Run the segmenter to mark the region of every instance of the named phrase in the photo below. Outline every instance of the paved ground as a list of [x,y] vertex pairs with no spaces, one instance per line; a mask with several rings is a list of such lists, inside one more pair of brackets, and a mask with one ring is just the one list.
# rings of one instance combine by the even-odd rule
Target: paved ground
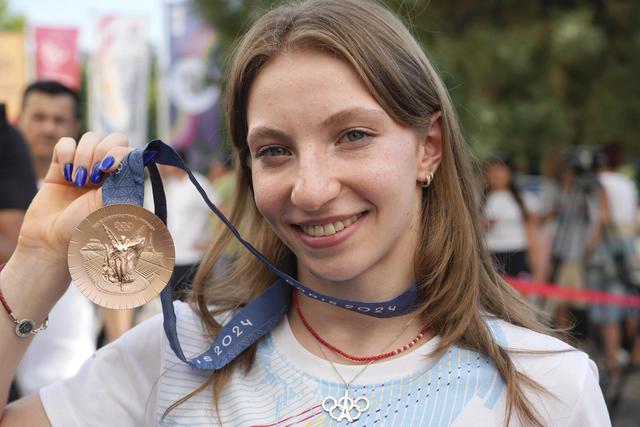
[[640,370],[636,370],[633,374],[628,375],[624,380],[618,403],[614,407],[610,408],[610,414],[612,418],[612,423],[614,427],[640,427]]
[[[613,427],[640,427],[640,369],[636,369],[635,371],[624,376],[617,391],[610,395],[608,405]],[[599,367],[604,366],[603,357],[593,342],[583,342],[579,346],[582,350],[586,351]]]

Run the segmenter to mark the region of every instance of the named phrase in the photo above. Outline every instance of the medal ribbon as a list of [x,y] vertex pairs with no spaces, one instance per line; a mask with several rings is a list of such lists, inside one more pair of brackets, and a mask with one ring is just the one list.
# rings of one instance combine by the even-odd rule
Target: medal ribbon
[[281,271],[260,252],[241,236],[234,226],[211,201],[204,190],[176,152],[160,140],[149,142],[145,148],[134,150],[124,159],[119,173],[110,175],[103,185],[103,204],[126,203],[142,206],[144,186],[144,164],[148,167],[152,184],[155,213],[166,225],[166,200],[160,176],[154,163],[178,167],[187,173],[191,181],[209,207],[244,247],[277,276],[277,280],[259,296],[237,312],[229,322],[225,325],[208,350],[192,358],[186,358],[179,343],[176,325],[176,317],[171,296],[171,291],[168,286],[160,293],[164,318],[164,330],[173,351],[180,359],[194,368],[206,370],[219,370],[229,363],[253,343],[266,334],[281,320],[288,310],[291,298],[291,287],[310,297],[345,309],[380,318],[398,316],[408,313],[415,307],[417,299],[417,289],[414,283],[402,294],[392,300],[381,302],[362,302],[339,299],[317,293],[289,275]]

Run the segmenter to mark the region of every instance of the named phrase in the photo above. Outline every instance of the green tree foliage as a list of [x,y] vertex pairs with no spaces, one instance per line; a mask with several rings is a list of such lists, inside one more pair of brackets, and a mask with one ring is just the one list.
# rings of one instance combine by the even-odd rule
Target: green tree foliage
[[[525,2],[516,0],[439,0],[385,0],[386,4],[403,18],[421,42],[443,76],[457,107],[469,141],[480,157],[498,149],[535,164],[547,149],[577,144],[600,144],[616,141],[623,145],[628,155],[640,159],[640,2],[629,0],[542,0]],[[235,40],[245,32],[250,22],[279,1],[269,0],[198,0],[202,12],[215,26],[221,35],[221,51],[227,55]]]
[[0,31],[20,31],[24,28],[25,24],[25,19],[18,15],[14,14],[9,11],[7,1],[5,0],[0,0]]

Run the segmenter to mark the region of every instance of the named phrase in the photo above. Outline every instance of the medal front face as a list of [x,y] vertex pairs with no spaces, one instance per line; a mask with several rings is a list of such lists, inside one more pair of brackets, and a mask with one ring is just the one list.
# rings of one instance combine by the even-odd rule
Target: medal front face
[[175,257],[173,242],[170,234],[162,221],[152,213],[138,206],[126,204],[115,204],[97,210],[84,219],[72,233],[68,251],[69,270],[75,284],[85,296],[95,303],[106,308],[119,309],[133,308],[144,304],[159,294],[169,281],[174,267]]

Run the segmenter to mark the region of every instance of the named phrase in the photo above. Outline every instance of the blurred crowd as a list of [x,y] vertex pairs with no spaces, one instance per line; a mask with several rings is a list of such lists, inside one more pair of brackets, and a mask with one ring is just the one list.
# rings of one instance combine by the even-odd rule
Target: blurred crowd
[[[640,289],[640,251],[638,193],[633,180],[618,170],[625,160],[619,146],[614,143],[601,147],[571,147],[555,158],[546,176],[532,176],[515,170],[514,162],[505,154],[495,154],[484,162],[484,191],[479,196],[483,212],[487,246],[505,275],[538,284],[550,283],[563,288],[595,290],[618,295],[637,296]],[[30,85],[24,93],[22,109],[15,126],[8,124],[2,110],[0,128],[0,261],[5,263],[13,251],[24,213],[47,172],[55,143],[62,137],[77,137],[79,129],[79,95],[57,82],[39,81]],[[113,340],[137,322],[160,311],[158,300],[134,311],[97,309],[73,285],[50,314],[50,328],[35,337],[15,377],[13,397],[30,393],[57,379],[71,376],[97,347]],[[532,299],[549,322],[583,347],[601,354],[602,386],[610,402],[614,401],[624,378],[640,370],[640,338],[638,327],[640,308],[536,297]],[[175,241],[176,267],[171,280],[174,298],[185,299],[199,263],[220,226],[182,170],[160,166],[168,205],[168,227]],[[235,183],[229,158],[211,160],[208,176],[195,175],[212,200],[227,214],[233,200]],[[99,182],[103,177],[96,167],[67,178],[77,183]],[[221,272],[233,260],[234,250],[232,246],[218,267]],[[150,191],[145,191],[145,208],[154,209]]]
[[[566,295],[589,295],[588,290],[633,298],[640,294],[640,214],[636,184],[630,177],[619,171],[625,159],[618,144],[612,143],[602,146],[575,146],[564,150],[549,164],[547,176],[532,176],[517,172],[512,160],[501,154],[494,155],[484,164],[485,190],[481,199],[486,231],[486,243],[496,262],[506,276],[532,281],[534,286],[554,286],[575,291]],[[531,300],[539,306],[541,314],[569,340],[600,358],[601,383],[612,412],[619,398],[623,380],[640,370],[640,337],[638,329],[640,307],[591,301],[587,298],[535,298]]]

